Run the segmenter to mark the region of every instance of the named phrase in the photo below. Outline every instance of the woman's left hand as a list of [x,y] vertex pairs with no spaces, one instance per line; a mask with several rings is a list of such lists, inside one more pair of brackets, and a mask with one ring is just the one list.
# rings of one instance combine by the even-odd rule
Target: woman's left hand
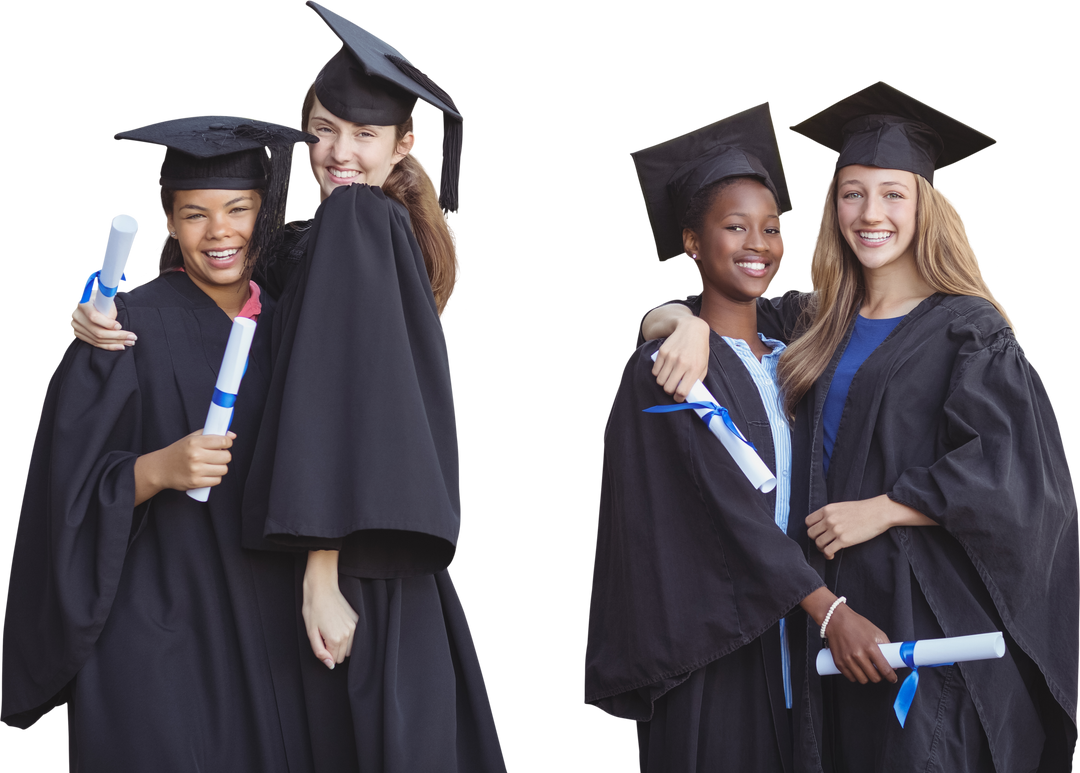
[[813,539],[819,551],[830,561],[840,549],[866,542],[883,533],[893,526],[905,525],[920,526],[935,526],[936,522],[914,509],[898,503],[883,494],[867,500],[830,503],[805,518],[809,537]]

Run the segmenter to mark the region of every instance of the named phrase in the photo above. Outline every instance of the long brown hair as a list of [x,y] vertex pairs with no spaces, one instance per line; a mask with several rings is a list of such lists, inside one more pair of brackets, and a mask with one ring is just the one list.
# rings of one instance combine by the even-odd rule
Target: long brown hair
[[[454,239],[441,208],[433,184],[420,163],[411,154],[406,156],[393,167],[387,179],[381,187],[386,194],[403,205],[409,213],[412,229],[423,255],[429,280],[440,316],[455,286],[457,265]],[[302,109],[302,126],[306,131],[315,102],[314,84],[305,97]],[[395,137],[398,144],[414,128],[411,116],[395,128]]]
[[[828,192],[811,270],[815,295],[804,313],[806,332],[789,346],[780,359],[778,373],[788,415],[793,418],[798,403],[828,366],[865,298],[865,287],[861,265],[841,233],[837,211],[838,179],[835,175]],[[915,175],[917,184],[916,224],[913,242],[916,268],[923,281],[939,293],[981,297],[991,303],[1009,321],[1003,308],[994,298],[984,282],[961,219],[949,201],[920,175]]]

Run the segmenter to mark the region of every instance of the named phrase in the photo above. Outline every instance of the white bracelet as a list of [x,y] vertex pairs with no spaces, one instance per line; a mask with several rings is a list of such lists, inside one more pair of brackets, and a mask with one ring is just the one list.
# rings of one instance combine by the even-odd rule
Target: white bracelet
[[839,605],[847,601],[846,597],[841,596],[832,603],[824,619],[820,629],[820,638],[826,638],[826,629],[834,612]]

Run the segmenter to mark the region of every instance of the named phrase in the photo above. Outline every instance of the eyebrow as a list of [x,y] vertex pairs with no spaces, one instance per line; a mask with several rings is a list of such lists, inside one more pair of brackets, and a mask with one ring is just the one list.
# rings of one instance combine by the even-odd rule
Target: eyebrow
[[[739,217],[748,218],[752,217],[749,214],[741,212],[732,212],[725,215],[725,219],[729,217]],[[769,219],[774,218],[779,219],[779,215],[775,214],[771,214],[766,217]]]
[[[898,181],[886,181],[878,184],[878,187],[883,186],[897,186],[905,188],[906,190],[910,190],[906,184]],[[845,185],[853,184],[858,185],[865,185],[862,181],[855,179],[850,179],[840,183],[841,187]]]
[[[225,203],[224,207],[230,206],[244,200],[254,200],[253,197],[244,195],[235,198]],[[181,210],[188,209],[192,209],[200,211],[208,211],[208,208],[193,204],[185,204],[180,208]]]

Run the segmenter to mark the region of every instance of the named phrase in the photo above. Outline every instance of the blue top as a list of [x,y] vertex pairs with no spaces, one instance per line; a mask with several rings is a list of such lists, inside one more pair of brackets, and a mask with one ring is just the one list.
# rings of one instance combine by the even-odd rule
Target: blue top
[[[749,372],[757,388],[768,418],[775,451],[775,468],[777,481],[774,519],[779,528],[786,533],[790,509],[791,434],[776,376],[778,361],[786,346],[779,341],[758,334],[762,342],[773,350],[759,361],[745,341],[724,336],[723,340],[733,349]],[[792,708],[791,673],[789,648],[785,620],[781,619],[779,623],[780,628],[782,671],[786,708]]]
[[903,317],[884,319],[868,319],[857,315],[850,340],[836,368],[823,408],[824,449],[823,462],[825,475],[828,474],[831,455],[851,383],[856,373],[868,356],[887,338]]

